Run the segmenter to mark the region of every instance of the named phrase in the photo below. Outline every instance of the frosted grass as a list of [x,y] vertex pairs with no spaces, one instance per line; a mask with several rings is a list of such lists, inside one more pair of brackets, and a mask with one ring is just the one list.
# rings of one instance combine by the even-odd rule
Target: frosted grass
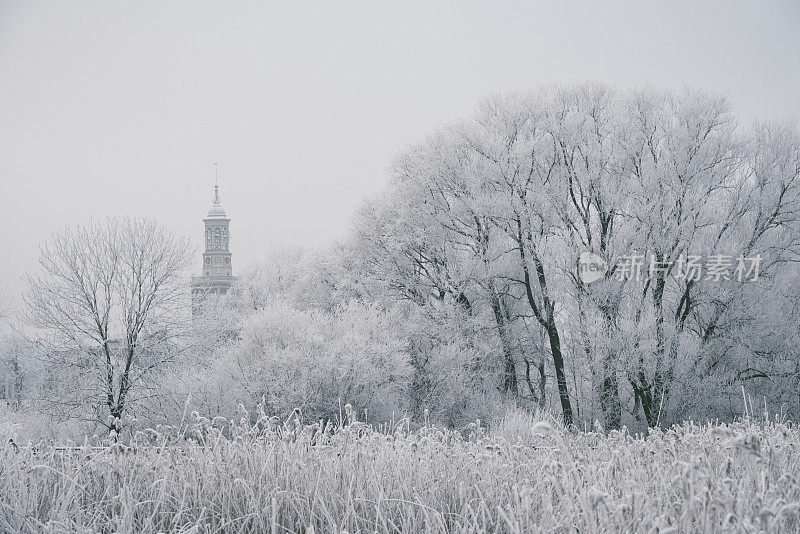
[[161,428],[137,434],[128,445],[84,446],[76,449],[7,445],[0,451],[0,532],[492,532],[579,531],[583,532],[800,531],[800,435],[794,426],[780,422],[694,425],[689,423],[637,437],[620,431],[568,433],[557,423],[514,412],[488,430],[477,422],[460,433],[427,427],[411,432],[406,423],[377,429],[362,424],[350,411],[344,425],[303,425],[297,420],[281,423],[262,414],[254,425],[248,413],[236,424],[219,418],[210,421],[194,414],[194,421],[187,428]]

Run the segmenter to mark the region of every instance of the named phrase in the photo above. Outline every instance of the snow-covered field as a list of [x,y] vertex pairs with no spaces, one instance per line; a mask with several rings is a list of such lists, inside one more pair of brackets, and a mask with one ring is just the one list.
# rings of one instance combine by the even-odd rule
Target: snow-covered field
[[701,425],[689,423],[640,437],[624,432],[567,432],[552,422],[514,412],[488,430],[476,424],[460,433],[427,427],[410,433],[402,422],[394,428],[373,429],[353,420],[335,429],[263,418],[254,426],[196,418],[187,430],[192,440],[175,439],[177,428],[140,433],[129,450],[117,447],[72,449],[6,445],[0,451],[0,532],[530,532],[534,531],[595,532],[800,531],[800,434],[794,426],[778,422]]

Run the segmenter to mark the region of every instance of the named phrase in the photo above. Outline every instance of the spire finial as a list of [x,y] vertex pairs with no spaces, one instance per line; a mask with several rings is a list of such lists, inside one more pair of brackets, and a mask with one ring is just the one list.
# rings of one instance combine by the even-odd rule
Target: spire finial
[[215,180],[214,193],[213,206],[220,206],[221,204],[218,187],[218,165],[215,161],[214,165],[215,169]]

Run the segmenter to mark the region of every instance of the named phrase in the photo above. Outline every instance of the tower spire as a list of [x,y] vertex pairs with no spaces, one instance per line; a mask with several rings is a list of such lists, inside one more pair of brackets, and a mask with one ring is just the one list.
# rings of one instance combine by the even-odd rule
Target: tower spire
[[218,165],[215,161],[214,165],[215,169],[215,182],[214,191],[213,206],[221,206],[221,201],[219,196],[218,183]]
[[218,164],[214,163],[215,177],[213,204],[203,219],[205,230],[204,234],[205,250],[202,255],[202,276],[192,278],[192,311],[193,317],[200,313],[206,294],[225,294],[236,279],[232,274],[232,256],[230,250],[229,218],[221,204],[219,189],[219,181]]

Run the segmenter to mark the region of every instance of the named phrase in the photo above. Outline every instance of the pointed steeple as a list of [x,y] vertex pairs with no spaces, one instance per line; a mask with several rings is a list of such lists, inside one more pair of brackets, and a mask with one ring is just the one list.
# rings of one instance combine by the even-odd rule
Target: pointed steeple
[[232,274],[232,255],[230,249],[229,219],[221,203],[218,179],[217,165],[215,164],[215,176],[214,193],[211,207],[203,221],[204,225],[205,250],[202,255],[202,267],[201,276],[192,278],[192,311],[193,317],[200,313],[206,313],[203,309],[206,295],[211,294],[225,294],[236,279]]
[[208,213],[207,218],[225,218],[226,216],[225,210],[221,207],[221,201],[219,193],[218,176],[217,164],[215,162],[215,176],[214,195],[211,208]]
[[221,206],[221,203],[219,195],[218,172],[218,164],[214,162],[215,172],[215,180],[214,193],[213,206]]

